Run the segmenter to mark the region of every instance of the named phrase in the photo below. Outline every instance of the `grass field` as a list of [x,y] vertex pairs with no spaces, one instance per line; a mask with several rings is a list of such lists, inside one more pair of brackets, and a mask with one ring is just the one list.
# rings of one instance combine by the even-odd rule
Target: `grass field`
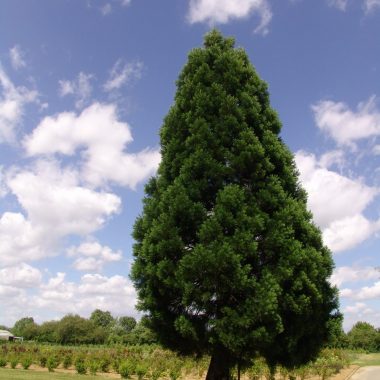
[[380,365],[380,353],[373,353],[369,354],[361,353],[353,353],[349,356],[351,356],[351,363],[356,365],[363,366],[373,366]]
[[110,380],[110,377],[105,377],[98,375],[94,376],[88,375],[82,375],[72,374],[53,372],[45,372],[29,370],[15,369],[0,368],[0,380],[50,380],[76,380],[80,379],[85,380]]

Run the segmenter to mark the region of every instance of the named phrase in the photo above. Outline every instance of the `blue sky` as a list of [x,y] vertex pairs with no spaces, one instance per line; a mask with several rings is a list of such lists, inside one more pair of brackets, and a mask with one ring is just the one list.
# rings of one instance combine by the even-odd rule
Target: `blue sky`
[[333,252],[336,268],[330,281],[339,286],[346,330],[359,320],[371,321],[377,328],[380,315],[379,247],[380,217],[379,187],[380,127],[380,43],[380,0],[191,0],[163,1],[129,0],[3,0],[0,4],[0,301],[0,324],[11,325],[22,316],[33,316],[37,322],[58,318],[69,312],[87,316],[96,308],[110,311],[115,315],[137,315],[134,307],[136,296],[128,275],[132,259],[132,226],[141,209],[144,183],[155,171],[159,162],[159,128],[174,99],[176,79],[186,61],[189,50],[202,44],[203,35],[213,26],[236,38],[236,45],[244,47],[261,77],[268,83],[273,107],[277,110],[283,125],[282,138],[294,153],[302,182],[309,194],[309,205],[328,245]]

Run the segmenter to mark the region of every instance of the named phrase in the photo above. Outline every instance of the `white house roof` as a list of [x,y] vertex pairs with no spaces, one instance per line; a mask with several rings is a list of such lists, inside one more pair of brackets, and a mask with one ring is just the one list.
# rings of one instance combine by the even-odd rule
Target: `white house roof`
[[0,330],[0,336],[12,336],[14,335],[10,332],[6,330]]

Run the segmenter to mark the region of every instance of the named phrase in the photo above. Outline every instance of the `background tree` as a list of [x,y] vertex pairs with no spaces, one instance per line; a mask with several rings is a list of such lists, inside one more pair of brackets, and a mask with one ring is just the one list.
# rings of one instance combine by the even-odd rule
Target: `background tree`
[[59,339],[57,335],[57,330],[59,326],[60,321],[47,321],[43,323],[38,327],[38,333],[35,339],[41,342],[46,342],[55,343],[59,341]]
[[112,315],[109,311],[103,311],[99,309],[95,309],[91,314],[90,319],[96,326],[104,327],[102,328],[107,328],[111,326],[115,321]]
[[34,321],[35,320],[31,317],[24,317],[17,321],[16,322],[12,329],[12,333],[16,336],[18,336],[22,337],[27,340],[29,340],[33,339],[37,335],[37,331],[38,327]]
[[125,332],[129,333],[130,332],[135,328],[137,323],[135,318],[127,316],[123,316],[118,318],[118,324],[123,328]]
[[106,332],[104,328],[100,326],[96,326],[94,322],[90,320],[83,318],[77,315],[68,314],[61,319],[58,324],[56,330],[57,342],[61,344],[81,344],[88,343],[97,344],[104,343],[106,338]]
[[343,315],[340,313],[338,313],[330,319],[328,323],[329,335],[328,341],[327,342],[327,346],[331,348],[347,348],[348,344],[348,340],[346,335],[343,329]]
[[362,349],[371,352],[377,352],[380,348],[380,334],[376,328],[372,325],[366,322],[357,322],[348,333],[347,336],[348,343],[350,348],[355,349]]
[[177,83],[175,101],[164,121],[160,134],[162,160],[156,177],[147,183],[143,214],[136,220],[134,231],[135,245],[132,278],[139,294],[139,308],[147,313],[151,327],[164,345],[181,352],[211,353],[211,361],[206,379],[230,379],[230,368],[238,362],[246,362],[258,353],[264,355],[272,368],[278,363],[291,367],[305,362],[314,357],[327,339],[329,319],[337,307],[336,290],[327,282],[333,267],[330,251],[322,244],[321,234],[306,207],[306,195],[300,186],[292,155],[279,136],[281,125],[275,112],[270,106],[267,86],[258,76],[243,49],[235,49],[233,38],[223,38],[215,29],[205,37],[204,48],[193,49]]

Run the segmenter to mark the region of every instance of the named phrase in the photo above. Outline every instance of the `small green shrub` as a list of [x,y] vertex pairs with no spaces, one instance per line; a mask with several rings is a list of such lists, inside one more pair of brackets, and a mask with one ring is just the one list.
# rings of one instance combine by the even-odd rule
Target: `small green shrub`
[[121,363],[120,360],[121,359],[115,358],[112,363],[112,367],[116,373],[119,373],[119,368]]
[[104,358],[100,361],[99,366],[99,367],[102,372],[107,372],[105,373],[109,372],[110,364],[111,366],[111,362],[108,358]]
[[148,370],[147,366],[145,364],[139,363],[136,367],[135,371],[137,376],[138,380],[143,380],[144,376],[147,374]]
[[5,358],[0,358],[0,367],[5,367],[6,366],[7,362]]
[[24,369],[27,370],[30,366],[32,364],[32,360],[31,357],[27,356],[25,357],[21,360],[21,364]]
[[169,376],[170,380],[177,380],[180,378],[182,370],[182,362],[180,359],[176,358],[175,358],[169,362]]
[[63,363],[62,363],[64,368],[67,369],[72,365],[72,356],[70,355],[66,354],[63,359]]
[[86,361],[82,358],[80,357],[76,359],[75,363],[75,367],[78,374],[86,374],[87,370],[85,362]]
[[95,375],[96,375],[96,374],[99,369],[99,365],[96,360],[91,360],[88,362],[88,366],[90,374]]
[[40,366],[43,368],[45,368],[47,363],[47,357],[45,356],[41,356],[39,360]]
[[58,367],[58,363],[57,359],[53,356],[50,356],[47,360],[46,366],[47,366],[49,372],[54,372],[54,369]]
[[119,367],[119,373],[123,379],[130,379],[133,374],[134,370],[133,366],[130,362],[126,361],[124,362],[122,362]]
[[17,366],[19,362],[18,358],[14,357],[13,356],[10,360],[10,365],[12,369],[15,369]]

